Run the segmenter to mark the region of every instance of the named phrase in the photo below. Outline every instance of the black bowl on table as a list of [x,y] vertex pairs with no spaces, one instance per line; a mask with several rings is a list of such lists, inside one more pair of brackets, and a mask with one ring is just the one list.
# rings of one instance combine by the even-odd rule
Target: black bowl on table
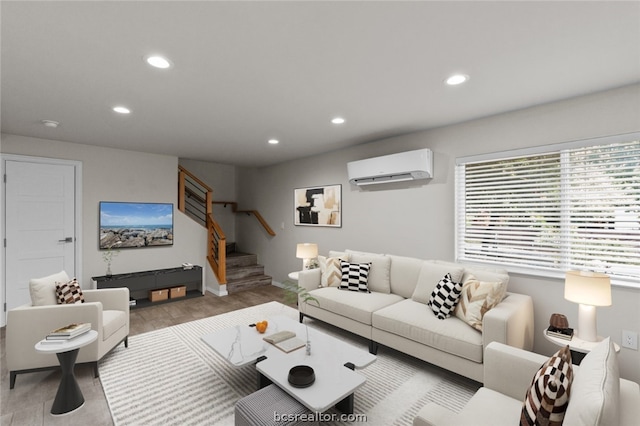
[[309,366],[302,365],[298,365],[291,368],[289,372],[288,379],[289,383],[293,386],[299,388],[304,388],[310,386],[315,380],[315,376],[313,368]]

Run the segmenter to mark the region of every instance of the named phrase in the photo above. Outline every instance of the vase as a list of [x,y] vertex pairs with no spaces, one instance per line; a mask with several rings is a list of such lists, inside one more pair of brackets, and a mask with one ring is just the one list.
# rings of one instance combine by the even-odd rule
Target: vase
[[111,269],[110,267],[110,263],[107,263],[106,274],[104,274],[108,277],[111,277],[112,275]]

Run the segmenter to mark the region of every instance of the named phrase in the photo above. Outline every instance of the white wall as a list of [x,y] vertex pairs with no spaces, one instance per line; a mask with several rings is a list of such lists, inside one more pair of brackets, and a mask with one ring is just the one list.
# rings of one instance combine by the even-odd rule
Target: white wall
[[83,217],[82,242],[83,276],[79,278],[84,289],[91,286],[91,277],[104,275],[106,266],[98,249],[98,206],[100,201],[164,202],[174,203],[174,245],[170,247],[158,247],[139,249],[123,249],[113,261],[111,267],[113,274],[181,266],[184,261],[204,266],[206,257],[206,234],[204,228],[177,210],[177,183],[178,161],[176,157],[143,153],[11,135],[2,134],[0,149],[2,153],[64,159],[81,161],[83,165],[82,188],[82,211]]
[[[640,126],[640,84],[455,125],[375,142],[266,168],[240,170],[237,191],[242,204],[258,209],[279,235],[270,238],[246,218],[237,218],[237,239],[244,249],[257,253],[266,270],[277,282],[286,279],[288,272],[300,269],[301,261],[295,258],[295,244],[301,242],[317,242],[322,255],[331,249],[341,250],[346,248],[426,258],[454,260],[454,162],[456,157],[542,145],[638,131]],[[434,151],[434,178],[426,183],[380,185],[366,189],[351,186],[347,181],[346,165],[349,161],[426,147]],[[534,299],[536,329],[535,352],[551,355],[557,348],[543,338],[542,333],[552,312],[566,313],[570,324],[577,324],[577,305],[563,300],[563,281],[513,274],[510,283],[510,290],[532,295]],[[342,228],[293,226],[293,188],[341,183],[343,207]],[[620,343],[622,329],[640,332],[640,290],[615,287],[613,291],[613,307],[598,308],[599,334],[612,336],[615,342]],[[640,352],[623,348],[619,354],[622,375],[640,383]]]
[[[212,189],[214,201],[236,201],[236,166],[179,158],[179,164],[197,177]],[[235,218],[236,214],[232,212],[232,207],[218,204],[214,204],[213,209],[213,215],[220,225],[225,235],[227,243],[236,241],[235,230]]]

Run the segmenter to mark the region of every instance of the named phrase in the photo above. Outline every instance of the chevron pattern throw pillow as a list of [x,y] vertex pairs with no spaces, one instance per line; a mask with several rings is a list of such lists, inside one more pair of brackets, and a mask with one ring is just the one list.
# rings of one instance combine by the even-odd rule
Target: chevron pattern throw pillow
[[461,297],[455,309],[455,315],[476,329],[482,332],[482,321],[485,314],[487,312],[502,301],[506,292],[506,284],[499,282],[485,282],[477,280],[475,276],[470,275],[463,284]]
[[339,287],[342,279],[342,271],[340,263],[340,260],[349,260],[338,257],[330,257],[318,256],[318,259],[321,271],[321,281],[320,286],[323,287],[333,287],[331,286]]

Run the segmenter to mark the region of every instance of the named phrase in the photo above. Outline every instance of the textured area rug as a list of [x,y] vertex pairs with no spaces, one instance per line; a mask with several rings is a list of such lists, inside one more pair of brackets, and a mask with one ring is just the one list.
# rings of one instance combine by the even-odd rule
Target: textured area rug
[[[119,347],[103,359],[100,365],[101,380],[114,422],[117,426],[128,425],[234,425],[234,407],[237,400],[256,390],[256,371],[253,365],[235,369],[199,339],[203,335],[239,324],[248,324],[277,315],[286,316],[297,320],[298,312],[275,301],[131,337],[128,348]],[[428,402],[433,402],[458,412],[478,389],[479,384],[384,347],[380,347],[376,362],[359,372],[367,377],[366,384],[355,392],[354,413],[366,415],[366,422],[361,421],[356,424],[385,425],[410,425],[419,410]],[[321,322],[305,319],[308,325],[367,350],[368,342],[364,339]],[[330,422],[324,425],[351,424]]]

